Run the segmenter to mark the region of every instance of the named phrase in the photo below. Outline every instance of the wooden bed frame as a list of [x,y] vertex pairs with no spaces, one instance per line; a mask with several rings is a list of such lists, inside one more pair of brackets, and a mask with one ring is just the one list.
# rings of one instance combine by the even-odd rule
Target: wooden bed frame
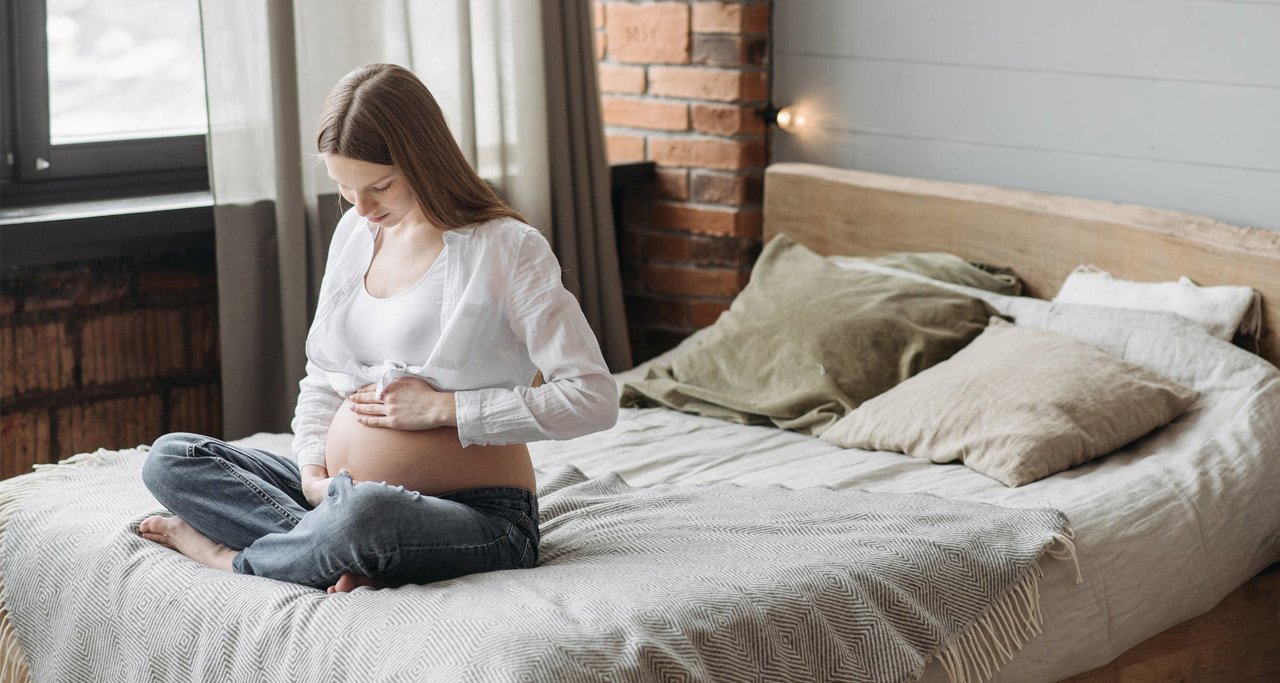
[[[1012,267],[1025,283],[1027,296],[1051,298],[1070,271],[1080,264],[1092,264],[1120,278],[1139,281],[1168,281],[1184,275],[1201,285],[1247,284],[1262,294],[1264,332],[1258,352],[1272,364],[1280,363],[1280,232],[1238,227],[1200,216],[1159,209],[986,186],[908,178],[804,164],[779,163],[766,170],[764,214],[764,241],[783,233],[823,255],[872,256],[905,251],[945,251],[972,261]],[[1280,681],[1280,563],[1276,563],[1235,591],[1209,612],[1159,634],[1123,653],[1110,664],[1068,679],[1076,683],[1102,683],[1116,681]]]

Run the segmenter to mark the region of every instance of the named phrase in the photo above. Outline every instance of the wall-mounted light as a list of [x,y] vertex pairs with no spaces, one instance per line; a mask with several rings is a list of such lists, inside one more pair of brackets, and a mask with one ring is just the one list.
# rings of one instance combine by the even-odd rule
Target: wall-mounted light
[[806,116],[789,106],[777,108],[771,103],[764,108],[756,111],[767,125],[776,125],[780,128],[789,132],[793,132],[798,128],[806,126]]
[[790,131],[805,126],[806,120],[804,115],[795,111],[790,107],[784,107],[777,113],[777,124],[780,128]]

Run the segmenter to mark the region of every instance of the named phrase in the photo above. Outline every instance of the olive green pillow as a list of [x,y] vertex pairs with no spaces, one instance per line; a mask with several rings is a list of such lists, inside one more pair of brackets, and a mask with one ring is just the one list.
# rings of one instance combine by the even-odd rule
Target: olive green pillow
[[833,256],[828,259],[842,267],[853,262],[864,261],[900,270],[905,270],[934,279],[1009,296],[1021,296],[1023,288],[1022,282],[1010,268],[970,262],[952,254],[941,252],[900,252],[878,257],[863,257]]
[[941,463],[959,460],[969,467],[1011,487],[1029,483],[1112,452],[1182,414],[1195,400],[1198,393],[1144,368],[1112,356],[1099,349],[1054,332],[1011,325],[996,317],[980,336],[952,358],[918,374],[849,413],[823,434],[822,439],[843,447],[899,452]]
[[817,435],[850,410],[922,370],[948,358],[982,332],[993,310],[977,299],[902,277],[840,268],[818,254],[782,235],[768,243],[753,269],[750,282],[708,332],[702,344],[666,365],[652,365],[644,380],[625,384],[622,392],[621,405],[636,407],[656,405],[747,424],[767,424]]

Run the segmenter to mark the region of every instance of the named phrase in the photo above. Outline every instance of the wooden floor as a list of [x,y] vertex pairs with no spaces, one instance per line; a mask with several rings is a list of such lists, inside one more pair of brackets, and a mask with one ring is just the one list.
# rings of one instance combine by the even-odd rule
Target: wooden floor
[[1230,595],[1212,611],[1159,634],[1127,651],[1108,665],[1071,678],[1062,683],[1135,683],[1184,681],[1190,683],[1274,683],[1280,680],[1280,563],[1277,563]]

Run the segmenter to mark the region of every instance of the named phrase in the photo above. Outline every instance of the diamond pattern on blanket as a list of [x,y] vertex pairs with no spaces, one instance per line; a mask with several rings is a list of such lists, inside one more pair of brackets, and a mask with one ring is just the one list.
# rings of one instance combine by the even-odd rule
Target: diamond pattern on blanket
[[[903,681],[919,676],[928,660],[938,656],[954,679],[981,680],[1038,627],[1035,584],[1040,556],[1070,533],[1064,514],[1053,510],[1016,510],[925,495],[726,485],[631,487],[615,474],[588,479],[571,466],[538,473],[543,542],[539,567],[469,576],[433,584],[336,595],[268,579],[217,572],[135,535],[137,523],[160,508],[140,481],[145,450],[125,450],[67,467],[66,473],[5,506],[3,598],[35,680],[196,680],[669,681],[692,680]],[[981,655],[984,650],[1010,650],[1006,656]]]

